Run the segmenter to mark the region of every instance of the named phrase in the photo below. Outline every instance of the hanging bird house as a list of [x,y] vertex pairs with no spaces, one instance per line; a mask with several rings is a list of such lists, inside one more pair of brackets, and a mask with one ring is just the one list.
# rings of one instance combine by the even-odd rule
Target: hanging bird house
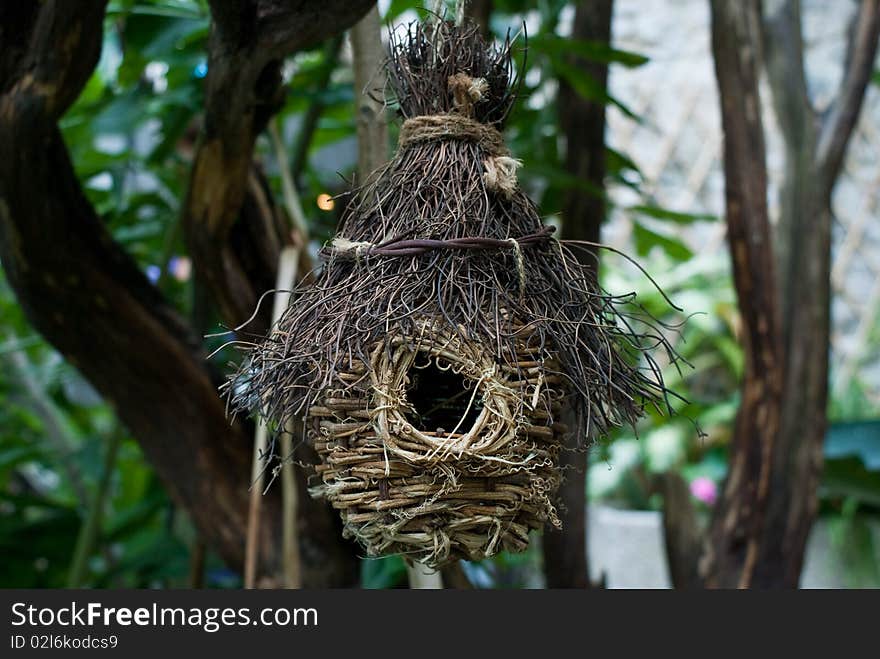
[[510,41],[489,47],[475,27],[442,22],[415,26],[392,40],[388,84],[403,118],[396,157],[356,192],[345,213],[336,238],[324,250],[324,266],[314,280],[295,291],[289,307],[269,336],[253,349],[229,388],[236,409],[255,409],[279,428],[301,419],[319,458],[313,490],[341,514],[345,535],[357,539],[369,555],[400,554],[435,567],[456,558],[481,559],[503,550],[524,551],[531,531],[560,524],[554,501],[560,481],[559,452],[579,448],[616,426],[636,422],[646,404],[659,400],[664,390],[656,369],[644,368],[645,337],[632,332],[616,308],[622,301],[599,290],[593,270],[581,264],[542,222],[536,208],[517,185],[517,167],[500,132],[515,97]]

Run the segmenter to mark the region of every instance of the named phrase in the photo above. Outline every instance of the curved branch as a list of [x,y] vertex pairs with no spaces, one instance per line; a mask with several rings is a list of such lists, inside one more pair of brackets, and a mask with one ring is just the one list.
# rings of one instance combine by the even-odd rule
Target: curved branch
[[81,191],[55,120],[77,96],[97,62],[101,44],[104,1],[85,3],[47,2],[42,5],[30,39],[30,47],[11,69],[17,77],[0,100],[0,250],[7,276],[32,324],[114,404],[121,418],[138,439],[174,499],[184,506],[205,538],[233,565],[242,561],[238,529],[243,528],[247,507],[248,442],[240,427],[228,423],[194,335],[113,240]]
[[855,19],[847,56],[848,63],[840,89],[821,127],[817,150],[817,159],[824,196],[829,198],[835,181],[841,168],[848,143],[857,122],[866,88],[871,78],[880,36],[880,0],[862,0]]
[[[40,3],[14,3],[25,7],[19,12],[3,7],[3,34],[19,32],[18,47],[0,50],[0,70],[9,76],[0,85],[0,257],[10,283],[31,323],[113,404],[119,416],[139,442],[172,497],[190,514],[200,534],[232,567],[243,564],[242,530],[246,527],[251,439],[240,423],[229,423],[198,339],[111,236],[82,192],[55,121],[78,95],[96,65],[100,53],[105,0],[74,3],[56,0]],[[353,575],[333,571],[338,546],[313,543],[305,554],[310,586],[349,585]],[[263,501],[268,510],[261,564],[274,573],[280,565],[280,501],[274,492]],[[315,538],[326,538],[331,532],[328,515],[304,520]]]
[[793,315],[793,288],[802,281],[802,260],[805,241],[811,240],[814,233],[803,231],[803,224],[809,212],[807,199],[815,190],[815,160],[818,116],[809,99],[803,60],[803,41],[799,0],[764,0],[763,5],[763,39],[764,61],[768,76],[775,117],[783,137],[786,156],[786,166],[779,194],[780,212],[775,228],[774,250],[777,257],[778,299],[783,306],[782,319],[784,336],[789,336]]
[[765,64],[773,93],[772,97],[776,118],[788,148],[795,149],[808,138],[816,118],[809,96],[803,61],[803,41],[799,0],[766,0],[762,3],[763,17],[763,37],[762,42]]
[[[269,284],[254,280],[241,260],[246,257],[231,238],[233,227],[242,218],[241,211],[248,194],[247,183],[256,138],[284,102],[281,72],[282,58],[298,50],[310,47],[352,25],[375,2],[364,0],[327,0],[323,2],[268,0],[212,0],[211,5],[213,20],[209,49],[204,126],[195,157],[182,219],[187,243],[198,274],[205,283],[224,321],[234,327],[251,315],[261,294],[272,286],[278,257],[277,252],[260,262],[258,270],[266,273]],[[279,215],[271,232],[280,246],[289,242],[288,232]],[[268,328],[267,311],[247,328],[258,335]]]

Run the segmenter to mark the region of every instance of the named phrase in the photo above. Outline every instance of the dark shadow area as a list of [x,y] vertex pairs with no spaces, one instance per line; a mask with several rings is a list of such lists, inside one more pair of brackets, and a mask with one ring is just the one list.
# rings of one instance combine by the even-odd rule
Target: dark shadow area
[[449,370],[443,370],[433,362],[425,368],[411,369],[409,376],[411,381],[407,391],[407,398],[413,409],[407,416],[420,429],[434,433],[440,429],[449,433],[456,428],[458,433],[464,433],[474,424],[482,408],[482,404],[478,393],[469,409],[468,408],[473,392],[473,383]]

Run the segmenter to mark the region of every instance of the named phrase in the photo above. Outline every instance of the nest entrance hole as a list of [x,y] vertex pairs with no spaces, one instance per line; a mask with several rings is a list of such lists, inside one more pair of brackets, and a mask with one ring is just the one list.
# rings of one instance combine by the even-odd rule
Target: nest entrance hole
[[432,433],[449,433],[455,430],[456,434],[464,434],[475,424],[482,409],[482,402],[479,392],[474,396],[475,381],[453,372],[448,364],[432,360],[427,366],[410,369],[409,384],[407,388],[407,398],[410,408],[406,415],[412,423],[424,431]]

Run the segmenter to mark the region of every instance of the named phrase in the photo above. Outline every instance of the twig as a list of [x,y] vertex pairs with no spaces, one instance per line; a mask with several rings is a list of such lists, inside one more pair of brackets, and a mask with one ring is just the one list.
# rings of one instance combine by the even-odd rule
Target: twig
[[78,535],[72,560],[67,583],[68,588],[75,588],[82,587],[88,568],[88,560],[92,553],[99,533],[106,500],[122,436],[121,430],[117,428],[109,435],[107,447],[96,492],[90,504],[86,515]]
[[[287,158],[276,120],[269,123],[269,133],[275,152],[281,178],[284,202],[298,237],[295,246],[284,247],[280,256],[272,312],[272,324],[274,327],[289,304],[291,291],[296,284],[302,246],[308,243],[308,228],[297,191],[287,163]],[[263,491],[264,473],[267,468],[259,463],[264,460],[268,461],[268,430],[264,421],[258,425],[255,441],[252,468],[252,483],[246,551],[245,574],[245,588],[253,588],[255,584],[258,551],[260,502]],[[296,475],[292,464],[282,471],[282,490],[283,510],[282,533],[284,582],[287,587],[298,588],[301,584],[301,569],[296,525],[297,493]],[[292,454],[291,429],[289,425],[281,435],[282,460],[287,460]]]
[[855,22],[855,26],[848,51],[848,66],[838,94],[821,128],[817,150],[817,159],[825,194],[830,195],[831,189],[840,169],[849,139],[856,124],[862,105],[864,94],[872,73],[880,35],[880,0],[862,0]]
[[[259,535],[261,500],[263,494],[264,474],[270,458],[268,454],[268,428],[264,420],[258,424],[255,439],[252,466],[250,500],[246,541],[244,587],[250,589],[255,587],[256,582],[259,548]],[[299,257],[299,248],[289,246],[281,250],[272,315],[272,325],[276,325],[289,301],[290,291],[295,281]],[[295,531],[286,530],[283,537],[293,544],[284,554],[285,558],[296,555],[298,544],[295,537]],[[289,524],[289,517],[295,519],[295,514],[285,507],[285,524]],[[288,503],[295,505],[295,495],[288,494],[285,498]],[[299,568],[297,559],[296,568],[290,567],[295,573],[295,581],[298,581]]]
[[269,134],[273,145],[281,179],[283,199],[294,228],[304,244],[308,239],[308,227],[294,180],[286,166],[287,160],[285,149],[276,120],[273,119],[269,124]]

